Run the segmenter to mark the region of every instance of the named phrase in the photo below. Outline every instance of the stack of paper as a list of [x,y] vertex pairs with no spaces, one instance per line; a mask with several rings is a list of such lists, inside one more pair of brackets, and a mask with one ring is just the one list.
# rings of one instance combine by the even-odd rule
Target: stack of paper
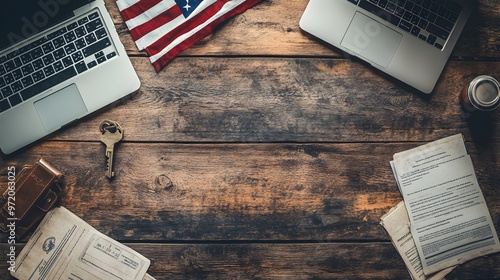
[[477,181],[471,159],[467,152],[462,134],[458,134],[410,150],[395,154],[391,165],[404,200],[404,204],[400,204],[383,217],[381,223],[388,232],[396,248],[405,261],[412,276],[416,279],[427,279],[432,275],[439,272],[435,277],[441,279],[455,266],[477,257],[500,251],[500,243],[490,215],[482,193]]
[[98,279],[153,280],[155,279],[146,273],[150,264],[148,259],[126,246],[102,234],[62,206],[49,212],[33,234],[17,258],[17,267],[10,274],[19,279]]

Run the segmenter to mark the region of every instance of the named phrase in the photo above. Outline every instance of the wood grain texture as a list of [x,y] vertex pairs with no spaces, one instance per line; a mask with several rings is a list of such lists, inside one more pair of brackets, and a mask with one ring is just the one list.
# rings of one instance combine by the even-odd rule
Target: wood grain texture
[[[486,115],[465,114],[459,107],[457,94],[462,87],[476,76],[484,73],[500,78],[500,3],[496,0],[480,0],[432,95],[423,95],[354,58],[350,58],[301,31],[298,23],[308,0],[267,0],[222,24],[214,33],[183,53],[160,72],[155,72],[144,51],[138,51],[119,13],[114,0],[104,0],[142,83],[139,91],[12,155],[0,157],[0,192],[5,188],[7,179],[3,170],[12,165],[20,168],[43,157],[65,173],[64,194],[60,203],[102,232],[130,246],[152,260],[150,273],[158,279],[411,279],[379,221],[381,216],[402,199],[388,164],[394,153],[456,133],[465,135],[477,175],[496,228],[500,233],[500,190],[498,186],[500,163],[500,110]],[[104,175],[106,164],[98,126],[105,119],[117,120],[125,130],[124,141],[117,145],[115,156],[116,179],[109,181]],[[446,279],[500,279],[500,253],[462,264]],[[11,279],[7,273],[5,234],[0,234],[0,279]]]
[[[151,260],[150,274],[159,280],[164,279],[311,279],[410,279],[407,270],[391,243],[379,242],[359,244],[355,243],[330,243],[318,242],[305,244],[281,244],[277,243],[263,244],[248,243],[238,244],[140,244],[136,243],[126,244]],[[473,260],[457,268],[446,279],[500,279],[500,254],[490,256]],[[0,265],[0,270],[5,272],[8,267],[3,261]],[[0,245],[2,251],[7,250],[5,245]],[[14,279],[6,276],[1,279]]]
[[[351,241],[388,240],[388,236],[379,224],[380,217],[401,200],[389,164],[393,153],[413,147],[418,144],[206,144],[154,144],[122,143],[117,146],[115,156],[115,180],[109,181],[104,175],[105,168],[104,145],[97,143],[83,143],[47,142],[33,148],[7,164],[28,163],[42,157],[55,164],[67,176],[62,204],[107,235],[122,241],[153,240],[204,240],[258,240],[309,241],[314,240]],[[473,161],[495,225],[500,232],[500,201],[494,198],[500,196],[500,190],[497,186],[499,162],[495,160],[500,150],[500,144],[490,144],[487,149],[470,147]]]
[[107,107],[96,117],[92,116],[77,124],[54,135],[49,140],[97,141],[99,132],[97,128],[103,119],[111,119],[119,122],[125,130],[124,141],[157,142],[161,141],[176,142],[361,142],[426,141],[461,132],[470,140],[487,141],[499,139],[500,125],[498,112],[485,116],[470,116],[461,111],[458,101],[458,93],[462,87],[480,73],[489,73],[500,76],[500,62],[450,62],[443,74],[434,93],[428,96],[421,94],[385,75],[374,71],[359,62],[333,59],[277,58],[179,58],[159,74],[155,73],[148,60],[136,57],[133,61],[142,82],[141,89],[128,100]]

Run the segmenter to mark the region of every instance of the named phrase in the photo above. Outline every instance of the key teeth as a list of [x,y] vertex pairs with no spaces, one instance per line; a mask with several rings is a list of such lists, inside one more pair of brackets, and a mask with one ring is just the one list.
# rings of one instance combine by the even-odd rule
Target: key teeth
[[107,167],[106,176],[111,179],[113,176],[114,178],[114,173],[111,169],[112,167],[110,165],[111,158],[109,157],[112,156],[108,154],[106,155],[107,161]]

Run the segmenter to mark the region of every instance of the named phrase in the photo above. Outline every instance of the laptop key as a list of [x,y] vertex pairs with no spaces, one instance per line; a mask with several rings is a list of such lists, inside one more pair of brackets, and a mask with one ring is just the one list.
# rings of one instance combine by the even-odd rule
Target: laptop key
[[87,57],[111,45],[111,43],[109,39],[107,38],[105,38],[83,49],[82,50],[85,57]]
[[78,27],[76,30],[75,28],[75,33],[78,38],[79,38],[87,34],[87,33],[84,26],[82,26]]
[[12,84],[11,83],[11,88],[13,93],[16,93],[23,89],[23,86],[20,81],[17,81]]
[[43,70],[39,70],[39,71],[34,72],[32,75],[34,82],[37,82],[41,80],[46,77],[45,76]]
[[[98,40],[99,40],[107,36],[106,30],[103,28],[96,30],[95,33],[96,36]],[[357,0],[348,0],[351,1],[359,1]],[[357,5],[357,2],[356,3]]]
[[34,61],[33,60],[32,64],[35,71],[43,68],[44,66],[42,59],[38,59]]
[[88,33],[90,33],[98,29],[103,27],[103,24],[100,18],[98,18],[91,21],[85,25],[86,28]]
[[421,18],[426,19],[429,17],[430,13],[428,10],[423,9],[420,13],[421,14],[419,14]]
[[10,61],[7,61],[4,65],[7,72],[9,72],[15,69],[16,68],[15,64],[13,60],[8,60]]
[[40,82],[35,85],[25,89],[21,91],[21,96],[24,101],[52,87],[59,83],[77,75],[76,71],[73,67],[69,67],[64,70]]
[[79,38],[81,39],[76,40],[74,43],[77,49],[81,49],[83,48],[88,44],[86,43],[84,38]]
[[76,64],[75,65],[76,70],[77,68],[78,73],[81,73],[87,70],[87,67],[84,61],[81,61]]
[[[34,84],[33,78],[30,76],[28,76],[21,79],[22,84],[24,87],[28,87]],[[17,92],[16,90],[15,92]]]
[[48,54],[42,58],[43,61],[45,65],[49,65],[53,63],[55,61],[54,57],[52,53],[50,53]]
[[108,59],[115,57],[117,55],[116,52],[112,52],[106,55],[107,60]]
[[433,13],[430,13],[428,18],[427,19],[430,23],[434,23],[437,18],[437,15]]
[[81,51],[80,51],[73,53],[71,56],[73,60],[75,63],[78,62],[83,59],[83,53],[82,55]]
[[418,36],[420,33],[421,29],[419,27],[415,26],[414,26],[411,31],[411,34],[415,36]]
[[414,15],[413,16],[410,22],[415,25],[417,25],[419,23],[420,19],[418,16]]
[[88,18],[92,20],[93,19],[100,17],[99,16],[98,12],[95,12],[93,13],[88,16]]
[[396,5],[393,3],[388,3],[387,7],[386,5],[386,10],[390,12],[391,13],[395,12],[396,8]]
[[403,19],[407,21],[410,21],[412,19],[413,15],[411,12],[407,11],[406,10],[403,16]]
[[388,3],[388,1],[386,0],[379,0],[378,6],[380,6],[382,8],[386,8],[386,7]]
[[448,20],[452,22],[452,23],[456,23],[456,22],[458,19],[458,15],[452,12],[448,18]]
[[87,66],[89,69],[95,67],[97,64],[98,63],[94,60],[92,61],[87,64]]
[[53,64],[53,66],[56,72],[58,72],[64,69],[64,67],[61,61],[57,61],[57,62]]
[[12,73],[14,80],[18,80],[23,77],[23,75],[21,69],[17,69],[12,72]]
[[13,59],[14,63],[16,67],[17,69],[17,67],[21,67],[23,64],[20,59],[21,58],[17,57]]
[[46,76],[50,76],[55,73],[55,71],[52,65],[50,65],[48,66],[43,69],[44,73]]
[[69,44],[65,46],[64,45],[64,49],[68,55],[76,51],[76,45],[75,47],[74,43],[71,43]]
[[426,20],[422,19],[421,19],[419,23],[418,24],[418,25],[420,28],[425,30],[427,28],[428,22]]
[[412,24],[409,23],[409,22],[402,20],[400,24],[399,25],[400,28],[408,32],[410,32],[412,28]]
[[7,99],[3,99],[5,100],[0,101],[0,113],[5,111],[11,108],[11,107]]
[[4,98],[6,98],[13,94],[12,90],[10,86],[7,86],[1,89],[1,94],[2,94]]
[[60,48],[53,52],[54,57],[57,61],[58,60],[64,57],[65,55],[66,57],[66,51],[65,53],[64,48]]
[[12,107],[13,107],[21,103],[22,101],[21,96],[20,98],[19,94],[15,94],[10,97],[9,96],[9,101]]
[[21,66],[21,70],[24,76],[31,74],[34,70],[34,66],[33,68],[32,64],[28,64],[26,65],[22,67]]
[[440,7],[437,12],[438,15],[442,17],[443,17],[445,16],[447,11],[448,11],[446,8],[442,7]]
[[67,26],[68,30],[71,30],[76,28],[77,26],[78,28],[78,23],[76,22],[74,22],[72,23]]
[[63,27],[53,32],[48,35],[47,36],[48,39],[53,39],[58,37],[62,35],[67,31],[66,27]]
[[44,55],[43,51],[41,47],[39,47],[35,49],[31,52],[30,51],[32,59],[36,59],[42,57]]
[[89,35],[85,36],[86,43],[89,45],[90,45],[97,41],[98,40],[95,35],[96,34],[90,33],[92,34],[87,34]]
[[64,58],[63,57],[62,62],[65,68],[70,66],[73,65],[73,62],[70,56],[68,56]]
[[67,44],[68,43],[69,43],[75,40],[76,38],[75,32],[71,31],[69,32],[65,34],[64,33],[64,38]]
[[47,53],[51,52],[55,49],[51,41],[49,41],[49,42],[43,45],[42,46],[43,51],[47,54]]
[[434,35],[430,34],[427,39],[427,42],[432,45],[434,45],[435,42],[437,38]]
[[430,33],[446,41],[449,35],[450,34],[446,31],[440,28],[433,24],[429,24],[426,30]]
[[436,3],[432,3],[429,9],[431,11],[435,13],[437,13],[439,9],[439,5]]
[[6,59],[8,60],[13,58],[17,56],[19,54],[19,50],[15,50],[11,52],[6,55]]
[[441,17],[438,17],[435,22],[436,25],[447,31],[451,31],[454,25],[453,23]]
[[462,8],[463,7],[459,4],[451,0],[449,1],[445,1],[443,4],[446,8],[457,14],[459,14],[461,12]]
[[98,58],[97,57],[97,62],[100,64],[106,61],[107,60],[105,56],[103,56]]
[[78,21],[78,25],[82,25],[88,22],[90,20],[86,17],[83,18],[79,20]]
[[15,80],[12,73],[7,73],[4,77],[6,83],[9,84],[10,84],[15,81]]
[[422,2],[422,6],[427,9],[431,9],[430,8],[432,4],[432,1],[430,0],[425,0]]
[[61,36],[59,37],[58,37],[53,40],[53,45],[54,43],[55,48],[59,48],[65,45],[66,43],[63,37]]

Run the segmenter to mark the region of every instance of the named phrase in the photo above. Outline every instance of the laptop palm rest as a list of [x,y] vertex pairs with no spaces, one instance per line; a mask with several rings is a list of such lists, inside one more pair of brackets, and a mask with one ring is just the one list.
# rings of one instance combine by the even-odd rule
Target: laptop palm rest
[[36,109],[44,126],[47,131],[53,131],[85,114],[88,111],[77,87],[74,83],[34,103]]
[[385,68],[388,66],[397,49],[402,38],[401,34],[386,26],[359,12],[356,12],[350,25],[342,40],[341,45],[360,56]]

